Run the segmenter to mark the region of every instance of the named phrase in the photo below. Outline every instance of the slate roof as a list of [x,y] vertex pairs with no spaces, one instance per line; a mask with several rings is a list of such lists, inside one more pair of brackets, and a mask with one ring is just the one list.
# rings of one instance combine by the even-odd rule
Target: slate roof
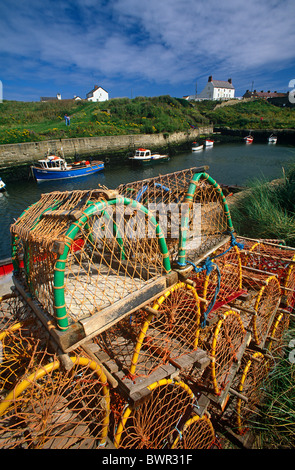
[[211,82],[215,88],[223,88],[234,89],[234,87],[231,82],[226,81],[216,80],[212,80]]

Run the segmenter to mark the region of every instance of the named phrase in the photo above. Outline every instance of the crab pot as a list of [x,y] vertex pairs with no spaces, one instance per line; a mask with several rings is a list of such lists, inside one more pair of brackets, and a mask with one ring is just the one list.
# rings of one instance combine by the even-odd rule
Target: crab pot
[[270,352],[270,353],[275,359],[278,357],[282,357],[284,356],[287,344],[285,334],[289,327],[290,319],[289,313],[283,312],[278,310],[276,314],[270,329],[265,346],[266,350]]
[[[168,377],[177,370],[190,367],[199,359],[204,360],[205,352],[198,349],[198,343],[200,312],[199,300],[194,288],[184,283],[180,282],[170,288],[153,303],[151,307],[146,307],[136,312],[94,338],[94,342],[99,346],[100,350],[107,354],[109,359],[115,362],[119,371],[115,371],[115,376],[123,385],[131,398],[136,400],[141,390],[154,381]],[[114,365],[104,357],[104,363],[107,367],[115,369]]]
[[[228,242],[211,255],[211,261],[209,269],[205,267],[200,271],[193,270],[188,278],[193,281],[200,298],[207,302],[201,302],[202,321],[206,318],[209,322],[215,316],[214,312],[224,305],[234,300],[246,292],[242,287],[242,269],[240,255],[240,249],[236,246],[231,246],[231,242]],[[210,312],[206,315],[209,304],[210,306]]]
[[227,242],[231,241],[233,236],[233,227],[229,210],[225,198],[219,185],[206,172],[195,174],[188,188],[184,203],[188,204],[189,210],[188,215],[181,218],[181,227],[178,256],[178,267],[185,269],[192,263],[197,265],[212,253]]
[[[13,239],[13,247],[15,271],[15,283],[27,291],[32,298],[37,300],[48,322],[65,335],[55,333],[61,347],[68,350],[81,340],[104,330],[160,293],[171,283],[169,276],[171,270],[169,254],[164,236],[159,225],[151,213],[138,202],[121,197],[112,191],[98,190],[94,191],[75,191],[68,193],[55,192],[43,195],[39,201],[24,212],[11,228]],[[24,257],[24,269],[20,269],[19,258]]]
[[246,267],[243,267],[243,286],[247,291],[247,300],[234,300],[233,305],[240,310],[242,320],[246,328],[252,332],[252,338],[254,343],[261,348],[264,347],[269,331],[281,301],[281,291],[279,282],[277,276],[268,274],[262,271]]
[[40,329],[40,325],[37,325],[34,318],[30,318],[21,322],[11,323],[9,327],[0,331],[1,354],[0,369],[0,391],[2,394],[14,387],[17,382],[24,374],[29,373],[32,368],[42,364],[48,358],[47,349],[47,338],[42,334],[44,330]]
[[183,382],[170,379],[166,379],[155,382],[148,387],[148,393],[142,403],[136,406],[126,404],[122,412],[120,420],[114,436],[114,443],[116,448],[125,449],[153,449],[170,448],[176,438],[177,433],[176,428],[180,430],[190,416],[194,405],[197,404],[195,397],[190,388]]
[[172,445],[172,449],[210,449],[214,448],[215,443],[216,439],[215,431],[210,418],[207,413],[202,416],[195,415],[188,419],[179,433]]
[[182,267],[186,266],[185,259],[195,259],[215,247],[222,241],[229,238],[227,233],[232,229],[228,207],[220,187],[208,174],[204,172],[204,168],[193,168],[181,171],[118,186],[117,191],[122,195],[133,199],[141,203],[150,210],[157,219],[162,227],[171,258],[175,262]]
[[70,357],[74,366],[69,370],[65,371],[56,357],[50,362],[35,370],[16,385],[0,404],[0,444],[2,449],[96,449],[102,447],[106,444],[109,422],[110,405],[109,390],[106,378],[99,365],[85,357],[74,357]]
[[209,365],[201,377],[195,378],[193,369],[191,376],[186,378],[193,382],[197,389],[205,390],[213,404],[219,408],[224,409],[228,396],[228,391],[239,367],[242,358],[251,336],[245,329],[238,311],[229,309],[221,309],[218,312],[218,319],[216,323],[201,330],[199,338],[199,346],[206,351],[211,359]]
[[242,264],[263,271],[277,275],[280,284],[282,295],[282,300],[284,303],[284,308],[291,312],[295,304],[295,251],[293,247],[284,246],[279,239],[275,244],[275,240],[270,241],[261,239],[262,240],[257,240],[241,239],[245,246],[242,256]]
[[252,352],[250,356],[245,353],[240,373],[240,377],[237,390],[241,397],[235,398],[235,416],[237,432],[240,434],[245,434],[249,429],[252,419],[255,423],[259,416],[259,406],[263,400],[264,394],[263,383],[267,378],[269,371],[269,366],[268,361],[262,353],[258,352]]

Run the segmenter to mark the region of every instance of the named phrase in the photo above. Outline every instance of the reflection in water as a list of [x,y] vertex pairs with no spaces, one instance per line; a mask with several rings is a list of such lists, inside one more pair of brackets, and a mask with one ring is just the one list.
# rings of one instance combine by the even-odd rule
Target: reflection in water
[[260,178],[264,177],[268,179],[279,178],[282,174],[282,166],[287,170],[289,164],[295,163],[295,148],[286,146],[261,144],[253,144],[248,146],[243,143],[239,144],[220,144],[216,143],[214,147],[195,153],[191,152],[179,154],[171,157],[170,161],[143,168],[132,167],[129,163],[114,166],[106,165],[104,172],[84,177],[61,181],[36,183],[31,177],[26,181],[7,184],[7,191],[0,194],[0,215],[1,219],[0,250],[0,259],[10,257],[10,235],[9,228],[14,219],[18,217],[28,206],[39,199],[42,194],[53,191],[70,191],[76,189],[92,189],[102,185],[114,189],[120,184],[143,179],[192,167],[201,167],[205,165],[209,166],[208,173],[219,183],[233,185],[246,185],[249,179]]

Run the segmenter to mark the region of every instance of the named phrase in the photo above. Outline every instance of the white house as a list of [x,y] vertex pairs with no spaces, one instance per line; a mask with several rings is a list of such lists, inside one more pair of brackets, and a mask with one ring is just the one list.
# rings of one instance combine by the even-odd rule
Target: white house
[[235,90],[234,86],[232,84],[232,78],[228,79],[228,81],[214,80],[212,76],[209,76],[208,81],[205,87],[201,93],[196,95],[190,96],[187,98],[193,100],[226,100],[234,98]]
[[86,97],[88,101],[98,102],[99,101],[105,101],[109,99],[109,95],[108,92],[101,87],[95,85],[93,90],[92,90],[88,93],[87,93]]

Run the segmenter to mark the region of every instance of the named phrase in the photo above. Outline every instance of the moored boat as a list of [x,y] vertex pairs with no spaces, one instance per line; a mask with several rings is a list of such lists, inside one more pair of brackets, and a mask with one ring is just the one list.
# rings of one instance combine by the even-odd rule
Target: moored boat
[[250,144],[252,143],[254,139],[253,140],[253,136],[249,135],[245,137],[244,138],[246,144]]
[[101,161],[84,161],[76,162],[71,165],[68,165],[64,158],[58,156],[52,155],[42,159],[40,159],[36,165],[30,166],[34,177],[38,182],[53,180],[67,179],[70,178],[86,176],[104,170],[104,163]]
[[206,139],[205,142],[205,147],[212,147],[214,145],[214,141],[211,139]]
[[273,134],[271,134],[268,139],[268,143],[276,144],[277,142],[277,136],[276,136]]
[[152,154],[151,150],[143,148],[138,148],[136,151],[134,156],[128,158],[133,163],[145,164],[148,163],[154,163],[163,161],[167,161],[170,159],[169,155],[165,154],[164,155],[156,153]]
[[6,185],[0,176],[0,191],[4,191],[6,189]]
[[202,150],[204,146],[203,145],[199,145],[197,142],[193,142],[192,151],[195,152],[193,151],[198,151]]

